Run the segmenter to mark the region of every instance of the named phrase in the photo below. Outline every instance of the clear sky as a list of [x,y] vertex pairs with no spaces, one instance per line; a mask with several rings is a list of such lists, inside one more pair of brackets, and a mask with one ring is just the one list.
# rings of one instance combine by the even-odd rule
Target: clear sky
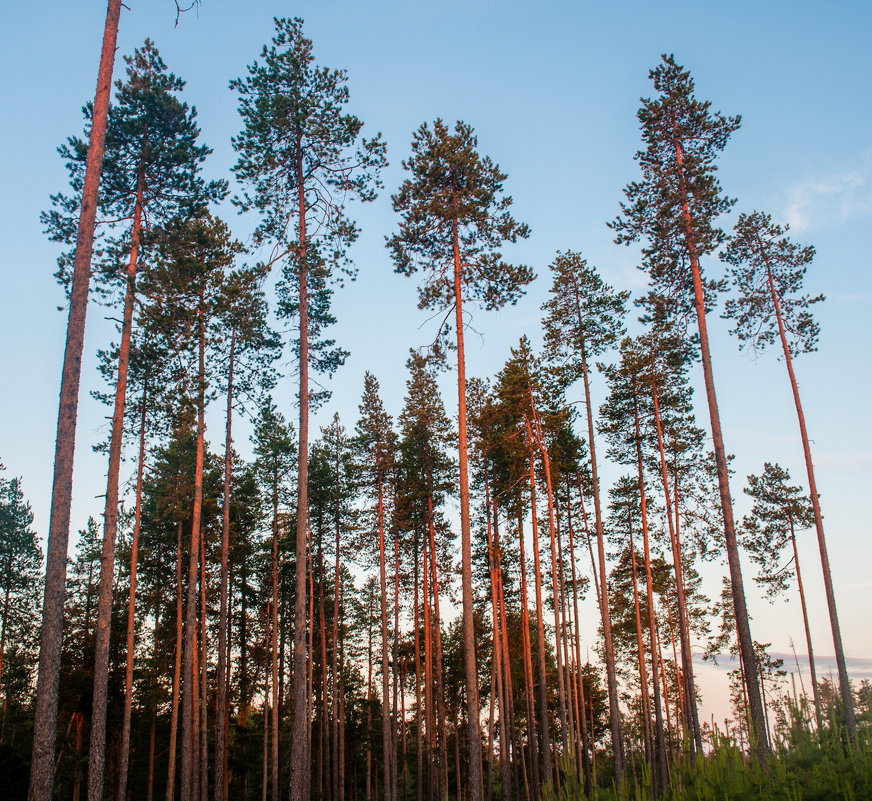
[[[334,399],[316,422],[324,424],[335,409],[353,426],[365,368],[378,375],[389,410],[398,414],[403,398],[407,350],[433,338],[425,316],[417,311],[414,282],[393,273],[382,241],[397,225],[388,197],[399,183],[413,128],[438,116],[470,122],[479,134],[480,147],[506,170],[517,218],[530,224],[533,236],[506,255],[532,265],[540,276],[519,305],[498,314],[477,313],[469,343],[469,375],[493,375],[524,332],[539,342],[539,308],[548,290],[548,265],[558,249],[580,249],[616,287],[642,290],[636,251],[615,246],[605,223],[616,215],[624,184],[638,176],[633,156],[640,143],[635,116],[639,97],[651,94],[647,73],[665,51],[693,72],[699,97],[744,120],[720,160],[721,182],[741,210],[763,209],[792,225],[795,238],[818,248],[806,287],[828,297],[816,312],[823,329],[819,352],[796,363],[816,465],[847,654],[858,677],[872,674],[872,637],[866,614],[871,595],[872,529],[866,503],[872,476],[872,428],[869,417],[872,274],[867,238],[872,228],[872,106],[870,94],[872,7],[866,2],[605,3],[484,1],[283,2],[206,0],[175,27],[171,0],[132,0],[122,12],[118,51],[124,55],[151,36],[171,70],[188,81],[185,98],[199,109],[204,141],[216,151],[206,165],[210,177],[228,177],[234,158],[229,138],[241,127],[228,80],[241,75],[271,36],[273,16],[302,16],[319,64],[348,69],[352,108],[371,132],[382,130],[390,150],[384,193],[374,204],[352,210],[364,232],[353,251],[360,279],[336,295],[336,338],[353,353],[333,383]],[[68,135],[81,132],[80,105],[93,98],[105,3],[63,2],[7,4],[0,36],[4,117],[0,174],[0,372],[5,378],[0,403],[0,458],[11,475],[21,475],[41,536],[47,529],[58,392],[66,318],[61,291],[52,278],[58,249],[43,237],[38,218],[51,193],[65,189],[66,176],[55,149]],[[764,460],[781,462],[804,484],[804,468],[786,372],[773,351],[755,362],[740,353],[722,320],[710,324],[727,450],[735,454],[733,488],[740,516],[748,509],[741,490],[746,474],[761,471]],[[106,463],[90,447],[106,433],[106,412],[87,392],[98,387],[95,352],[114,336],[106,310],[92,305],[88,318],[74,485],[73,530],[102,510]],[[760,600],[745,559],[755,638],[788,655],[790,636],[805,651],[798,603],[771,605]],[[814,539],[809,533],[801,546],[816,647],[826,674],[832,649]],[[722,684],[708,671],[703,679],[707,714],[724,715]],[[245,239],[253,223],[223,210],[237,236]],[[278,403],[293,418],[291,387],[282,385]],[[719,591],[716,571],[706,574],[709,595]],[[445,400],[451,410],[454,396],[446,383]],[[211,436],[221,438],[216,416]],[[587,604],[593,635],[595,611]]]

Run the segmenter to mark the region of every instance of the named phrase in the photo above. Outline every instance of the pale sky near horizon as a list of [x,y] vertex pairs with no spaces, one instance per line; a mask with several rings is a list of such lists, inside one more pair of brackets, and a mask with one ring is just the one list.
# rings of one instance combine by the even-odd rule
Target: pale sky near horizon
[[[433,338],[426,314],[416,310],[415,282],[394,274],[382,241],[397,225],[388,200],[400,181],[412,131],[426,119],[466,120],[478,131],[480,148],[505,170],[516,217],[530,224],[533,235],[505,255],[532,265],[539,276],[519,305],[496,314],[477,312],[468,345],[468,374],[492,376],[524,332],[538,344],[540,308],[549,288],[548,265],[557,250],[580,249],[613,285],[639,293],[645,285],[635,250],[615,246],[605,222],[615,217],[625,184],[639,176],[632,156],[641,144],[635,115],[639,97],[652,94],[648,73],[665,51],[692,71],[700,98],[711,100],[714,108],[744,118],[718,163],[724,191],[738,199],[735,212],[762,209],[791,224],[795,239],[818,249],[807,279],[808,292],[828,295],[815,312],[822,327],[820,350],[796,363],[811,436],[845,644],[856,677],[872,676],[872,634],[863,610],[872,595],[872,529],[865,503],[872,476],[872,427],[869,417],[872,274],[867,237],[872,228],[872,106],[870,92],[872,8],[867,3],[749,2],[714,4],[643,3],[418,1],[368,3],[333,0],[288,2],[205,0],[175,27],[171,0],[133,1],[122,12],[115,77],[123,75],[121,57],[151,36],[171,70],[188,82],[184,97],[199,109],[204,141],[215,149],[205,168],[208,176],[229,178],[234,156],[229,140],[241,127],[228,80],[241,75],[272,35],[274,16],[302,16],[319,64],[348,70],[352,111],[386,137],[390,166],[384,173],[385,190],[374,204],[351,209],[363,232],[352,254],[360,269],[358,281],[337,293],[335,337],[352,355],[331,385],[335,397],[314,422],[324,425],[336,409],[352,427],[366,368],[378,375],[389,412],[399,413],[405,388],[407,351]],[[81,133],[81,105],[93,97],[105,2],[19,4],[4,9],[0,49],[6,119],[0,131],[5,158],[0,169],[1,366],[6,388],[0,397],[0,457],[9,475],[20,475],[41,536],[47,530],[59,380],[66,321],[62,293],[52,277],[58,249],[44,238],[38,218],[51,193],[65,189],[66,175],[55,149],[68,135]],[[749,508],[742,492],[745,476],[777,460],[805,485],[805,471],[786,373],[774,350],[753,361],[739,352],[723,321],[712,315],[713,354],[727,450],[735,455],[732,489],[739,517]],[[106,463],[90,447],[105,433],[105,410],[87,394],[98,386],[95,354],[114,334],[105,309],[91,305],[86,338],[74,485],[73,532],[101,513]],[[805,653],[798,601],[771,605],[761,599],[744,559],[755,637],[791,659],[789,638]],[[809,587],[813,635],[825,674],[832,648],[814,538],[807,534],[800,554]],[[703,670],[704,714],[725,715],[723,682],[709,668]],[[245,238],[252,227],[228,206],[221,211],[238,237]],[[283,384],[277,399],[287,417],[294,418],[291,388]],[[701,381],[696,375],[699,424],[708,431]],[[711,598],[719,592],[717,572],[707,571],[705,588]],[[443,391],[449,412],[457,405],[448,378]],[[588,601],[589,641],[595,631],[595,609]],[[237,443],[245,455],[247,433],[242,426]],[[212,427],[217,448],[221,433],[217,415]],[[719,275],[721,265],[709,258],[707,270]],[[603,398],[602,382],[593,382],[598,404]],[[605,468],[605,481],[618,476],[618,468]]]

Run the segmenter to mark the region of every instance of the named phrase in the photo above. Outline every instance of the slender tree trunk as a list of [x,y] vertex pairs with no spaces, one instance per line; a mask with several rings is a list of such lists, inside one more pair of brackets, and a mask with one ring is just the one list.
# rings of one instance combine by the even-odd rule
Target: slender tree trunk
[[196,801],[196,795],[192,794],[192,775],[196,752],[192,753],[196,697],[194,693],[196,636],[196,600],[198,563],[203,495],[204,438],[205,434],[205,339],[204,298],[201,290],[199,305],[199,360],[198,383],[198,412],[191,542],[189,558],[183,664],[184,677],[182,699],[182,718],[181,801]]
[[[567,499],[567,519],[569,534],[569,543],[573,592],[573,613],[575,633],[574,640],[576,668],[576,682],[578,686],[579,698],[579,719],[581,727],[582,743],[582,765],[584,773],[585,792],[589,797],[592,792],[592,776],[589,750],[590,746],[585,707],[584,687],[581,672],[580,635],[580,620],[578,608],[578,601],[576,568],[574,544],[574,535],[571,516],[571,505]],[[596,576],[593,581],[596,587]]]
[[176,613],[176,639],[174,665],[170,729],[170,736],[166,796],[166,801],[174,801],[175,795],[175,772],[177,752],[177,740],[180,687],[183,645],[183,615],[182,592],[182,520],[177,523],[177,550],[176,573],[177,594]]
[[228,372],[225,443],[223,503],[220,580],[220,599],[218,645],[218,658],[216,684],[215,801],[226,801],[225,770],[227,735],[227,708],[228,570],[230,518],[230,490],[231,484],[233,387],[236,333],[235,325],[231,331]]
[[340,512],[339,508],[340,496],[339,476],[341,467],[337,454],[335,466],[337,479],[335,519],[335,560],[333,614],[331,666],[332,688],[332,695],[331,702],[332,706],[333,772],[332,776],[334,801],[342,801],[342,790],[339,778],[340,771],[339,760],[340,749],[339,744],[339,694],[340,678],[338,670],[339,639],[340,587]]
[[472,586],[471,546],[467,449],[466,393],[462,293],[462,270],[457,219],[452,219],[452,241],[454,261],[454,283],[455,327],[457,351],[459,484],[461,519],[461,562],[464,662],[466,683],[469,760],[469,801],[482,801],[480,713],[475,647]]
[[380,474],[378,484],[378,508],[379,566],[380,588],[381,633],[382,685],[382,720],[384,801],[394,801],[392,776],[394,777],[390,712],[389,662],[388,651],[387,595],[383,509],[383,489]]
[[769,752],[769,746],[753,644],[751,635],[734,522],[730,489],[728,464],[722,433],[713,375],[713,370],[707,330],[705,298],[687,194],[684,183],[682,146],[675,135],[674,141],[677,165],[682,197],[682,216],[691,269],[701,357],[709,412],[723,518],[726,549],[730,575],[736,623],[754,733],[752,739],[761,759],[765,760]]
[[796,575],[807,645],[810,671],[815,709],[816,723],[820,731],[822,727],[822,717],[821,713],[822,707],[816,675],[813,649],[804,588],[802,580],[797,546],[795,536],[793,520],[791,518],[790,525],[791,542],[793,550]]
[[508,630],[506,604],[504,592],[499,529],[499,515],[495,497],[492,501],[496,587],[499,615],[499,646],[501,650],[502,680],[503,694],[500,701],[501,724],[505,723],[505,735],[501,727],[501,759],[506,759],[507,765],[504,769],[503,778],[506,786],[503,792],[507,801],[511,801],[511,797],[514,792],[514,778],[517,771],[516,758],[517,750],[514,727],[514,702],[510,658],[508,644]]
[[433,599],[433,623],[435,644],[434,665],[436,692],[435,704],[436,710],[436,724],[438,728],[437,741],[437,757],[439,761],[440,777],[438,784],[442,798],[447,798],[448,792],[446,717],[443,682],[443,664],[441,630],[441,620],[439,598],[439,585],[437,575],[435,535],[435,527],[432,506],[432,495],[428,494],[428,505],[430,552],[431,588]]
[[366,705],[366,758],[365,795],[366,801],[371,801],[372,797],[372,673],[372,593],[368,598],[367,615],[368,640],[367,655],[368,671]]
[[200,652],[201,656],[200,663],[200,720],[200,774],[201,778],[200,789],[200,801],[208,801],[209,778],[208,767],[208,661],[207,638],[207,607],[206,603],[207,583],[205,537],[201,537],[200,548]]
[[135,607],[138,547],[141,519],[142,484],[145,453],[145,441],[147,382],[146,376],[146,385],[143,390],[139,438],[139,456],[137,470],[136,495],[133,532],[131,544],[130,567],[130,583],[128,605],[127,638],[126,645],[125,693],[119,762],[119,776],[117,797],[118,801],[125,801],[127,794],[127,787],[133,680],[135,619]]
[[[424,567],[423,572],[423,603],[425,659],[424,670],[425,678],[424,685],[426,728],[427,732],[426,741],[426,763],[427,767],[426,782],[426,801],[432,801],[434,786],[438,784],[438,769],[434,770],[433,746],[436,742],[434,720],[433,693],[433,664],[432,627],[430,611],[429,574],[429,553],[427,536],[425,538],[423,548]],[[433,504],[428,503],[428,513]],[[437,790],[436,796],[442,800]]]
[[502,638],[500,630],[500,619],[496,553],[492,535],[491,517],[490,513],[491,505],[489,479],[487,465],[485,460],[485,508],[490,581],[492,615],[493,683],[491,690],[491,707],[489,719],[489,773],[487,799],[491,799],[493,794],[492,765],[494,757],[493,750],[493,721],[494,711],[493,702],[495,690],[498,698],[501,783],[501,797],[507,801],[511,801],[511,771],[510,757],[511,749],[508,742],[506,723],[507,711],[505,699],[502,657]]
[[546,483],[549,520],[549,536],[550,542],[552,590],[554,607],[555,645],[555,657],[558,682],[558,698],[561,729],[561,740],[564,751],[568,748],[567,733],[568,729],[567,714],[566,690],[564,680],[560,643],[561,633],[561,613],[558,597],[556,530],[554,503],[549,454],[543,440],[537,412],[533,404],[533,398],[532,389],[528,387],[530,396],[536,438],[542,457]]
[[67,559],[78,399],[99,184],[102,166],[121,0],[108,1],[90,132],[74,258],[68,322],[60,391],[50,518],[46,550],[46,566],[38,675],[35,701],[30,780],[28,794],[28,801],[51,801],[54,781],[54,764]]
[[773,300],[783,352],[793,394],[801,436],[820,555],[827,603],[831,626],[838,672],[841,698],[845,713],[848,732],[852,742],[856,742],[856,726],[852,692],[849,681],[836,604],[819,500],[805,419],[793,366],[792,357],[787,340],[778,297],[771,272],[767,264],[767,275],[770,292]]
[[391,732],[392,740],[391,757],[393,761],[393,769],[392,780],[394,801],[398,801],[398,784],[401,774],[398,763],[398,700],[400,684],[400,673],[398,645],[399,641],[399,541],[398,530],[394,529],[394,621],[392,655],[393,667],[393,690],[392,707],[393,711]]
[[308,751],[307,700],[306,587],[306,540],[308,509],[309,365],[309,333],[307,281],[306,186],[303,173],[303,161],[299,140],[297,144],[298,229],[299,313],[300,317],[299,340],[299,432],[296,531],[296,590],[294,627],[292,739],[291,748],[290,801],[304,801],[309,767],[306,760]]
[[543,785],[548,785],[554,778],[552,761],[547,696],[547,679],[545,657],[545,643],[539,545],[535,470],[533,456],[533,437],[529,420],[525,415],[530,456],[529,467],[531,520],[532,524],[532,545],[534,568],[537,629],[539,683],[538,690],[543,760]]
[[94,680],[90,732],[87,801],[102,801],[105,763],[108,669],[114,580],[115,548],[117,533],[120,471],[129,360],[132,335],[136,277],[143,209],[143,195],[145,186],[144,167],[141,162],[138,176],[131,237],[131,248],[126,274],[126,288],[119,351],[112,423],[109,446],[109,461],[104,516],[104,530],[101,559],[100,584],[95,642]]
[[525,692],[527,703],[528,748],[532,786],[532,798],[540,798],[540,787],[534,694],[533,683],[533,675],[526,575],[526,562],[521,511],[519,507],[517,520],[519,535],[521,590],[522,644],[525,672]]
[[675,513],[676,525],[673,521],[661,418],[654,355],[652,351],[651,358],[651,387],[654,406],[654,417],[657,436],[661,475],[666,505],[666,513],[672,550],[676,585],[676,598],[678,606],[682,655],[683,676],[687,701],[686,707],[688,715],[687,725],[697,752],[702,752],[702,739],[698,716],[693,668],[689,634],[689,621],[683,575],[683,566],[680,541],[677,527],[678,511],[676,494],[675,501]]
[[272,496],[272,542],[271,565],[271,585],[272,607],[270,651],[272,678],[271,679],[273,699],[271,711],[271,771],[270,775],[272,799],[276,801],[280,798],[279,791],[279,705],[278,628],[278,543],[279,534],[278,513],[278,488],[279,482],[278,469],[274,461]]
[[413,582],[414,604],[413,626],[414,630],[414,637],[415,693],[416,761],[416,801],[423,801],[423,785],[424,781],[423,764],[422,700],[421,693],[420,627],[420,605],[419,589],[420,569],[418,533],[416,528],[414,547],[414,578]]
[[643,641],[640,606],[638,592],[638,580],[636,555],[634,541],[631,527],[629,540],[631,555],[633,594],[637,656],[641,696],[641,711],[643,738],[646,758],[650,767],[650,789],[652,796],[656,796],[655,774],[653,769],[654,761],[653,733],[651,726],[650,701],[645,653]]
[[[612,635],[608,595],[603,529],[594,432],[593,414],[589,384],[589,374],[585,348],[582,340],[582,370],[587,418],[595,518],[595,524],[598,547],[599,573],[599,590],[600,608],[602,620],[610,714],[611,737],[614,760],[616,784],[622,786],[625,763],[622,727],[618,698],[617,679],[614,646]],[[579,325],[582,318],[579,312]]]
[[[658,677],[658,651],[656,641],[657,626],[654,602],[653,580],[651,563],[645,486],[641,445],[641,437],[638,402],[634,383],[634,418],[637,462],[646,580],[646,591],[648,598],[648,618],[649,638],[652,667],[652,675],[656,744],[656,760],[659,782],[659,793],[665,793],[668,781],[664,732]],[[651,768],[654,777],[654,764]]]
[[[262,782],[262,801],[267,801],[269,781],[269,731],[270,707],[269,703],[270,681],[270,668],[265,660],[264,665],[263,725]],[[266,635],[265,640],[266,654],[270,651],[272,641],[271,620],[271,602],[267,600],[265,620]]]

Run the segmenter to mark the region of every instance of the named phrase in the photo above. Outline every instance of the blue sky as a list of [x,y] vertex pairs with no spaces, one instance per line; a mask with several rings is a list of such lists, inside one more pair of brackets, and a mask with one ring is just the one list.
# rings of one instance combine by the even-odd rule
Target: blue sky
[[[172,70],[188,81],[185,97],[199,109],[204,141],[216,150],[206,167],[211,177],[227,177],[235,158],[229,140],[241,125],[227,81],[242,74],[272,34],[272,16],[303,16],[320,64],[348,69],[352,110],[387,140],[391,165],[384,175],[385,191],[375,203],[352,210],[363,231],[353,251],[360,278],[336,296],[337,338],[353,355],[332,384],[335,399],[316,422],[325,423],[336,409],[353,425],[366,368],[378,375],[390,412],[399,413],[405,384],[404,362],[409,349],[433,338],[416,302],[414,282],[393,273],[382,241],[397,225],[388,198],[400,181],[411,133],[425,119],[463,119],[476,127],[481,148],[506,170],[517,218],[530,224],[533,235],[506,255],[532,265],[540,276],[519,305],[497,314],[476,313],[469,343],[469,375],[493,375],[523,332],[538,342],[539,309],[549,286],[547,266],[558,249],[580,249],[614,285],[639,291],[644,285],[634,250],[616,247],[604,223],[616,215],[624,184],[638,176],[632,156],[640,145],[635,115],[639,97],[651,94],[647,73],[663,52],[673,52],[696,78],[698,96],[744,120],[719,162],[722,185],[738,202],[735,211],[763,209],[792,224],[795,238],[818,248],[807,289],[828,295],[817,313],[823,331],[819,352],[796,363],[816,462],[847,653],[858,660],[872,659],[872,636],[864,613],[871,591],[872,527],[865,503],[872,477],[869,413],[872,276],[867,238],[872,226],[872,106],[870,92],[872,11],[867,3],[739,2],[717,4],[454,2],[237,2],[206,0],[173,28],[174,8],[169,0],[133,1],[122,13],[118,53],[129,53],[149,35]],[[93,96],[105,6],[102,2],[16,4],[5,10],[0,42],[5,124],[0,129],[0,272],[1,367],[6,388],[0,397],[0,458],[31,498],[40,534],[47,528],[58,390],[66,315],[56,310],[64,299],[52,276],[57,249],[42,236],[38,214],[67,180],[55,147],[81,128],[80,106]],[[769,352],[755,362],[739,353],[723,322],[714,318],[711,335],[727,449],[736,455],[733,491],[740,514],[747,510],[741,490],[745,475],[776,459],[802,480],[804,469],[784,366]],[[106,463],[90,446],[105,434],[105,411],[87,393],[98,386],[95,352],[114,336],[104,308],[91,306],[86,339],[73,505],[73,529],[101,511]],[[768,605],[748,579],[755,637],[788,654],[790,635],[804,651],[798,603]],[[807,536],[802,547],[816,647],[821,656],[832,653],[814,540]],[[227,206],[222,213],[243,240],[253,226]],[[717,679],[704,685],[712,712],[723,714]],[[282,385],[278,403],[292,419],[292,388]],[[707,575],[709,594],[717,594],[718,577]],[[445,400],[451,410],[454,396],[446,382]],[[211,434],[221,437],[216,415]]]

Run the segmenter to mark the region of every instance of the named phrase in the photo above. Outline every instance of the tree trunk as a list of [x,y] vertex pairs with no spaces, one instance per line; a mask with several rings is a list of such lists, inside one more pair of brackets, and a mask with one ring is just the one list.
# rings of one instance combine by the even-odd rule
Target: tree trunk
[[666,505],[666,514],[672,551],[676,586],[676,597],[679,615],[679,629],[681,641],[683,676],[685,690],[687,717],[687,726],[691,734],[691,741],[695,746],[697,752],[702,754],[702,738],[698,715],[689,632],[689,621],[684,584],[682,555],[679,534],[677,526],[678,517],[677,492],[675,499],[675,525],[673,520],[661,417],[653,350],[651,356],[651,387],[654,406],[654,417],[657,436],[661,475]]
[[192,743],[194,728],[195,705],[198,699],[194,694],[194,656],[196,648],[196,597],[203,491],[204,438],[205,432],[205,339],[204,298],[201,290],[199,305],[199,360],[198,383],[198,408],[193,507],[187,590],[183,669],[184,675],[182,699],[182,716],[181,801],[199,801],[192,793],[192,770],[197,755],[192,753]]
[[182,533],[183,523],[179,521],[177,527],[177,550],[176,573],[177,594],[176,625],[176,640],[173,679],[168,766],[166,794],[166,801],[174,801],[175,795],[175,773],[177,750],[177,739],[183,643],[182,571]]
[[803,583],[802,580],[793,523],[791,519],[790,523],[792,544],[798,589],[800,597],[804,628],[807,643],[808,655],[815,709],[815,714],[818,730],[822,730],[822,705],[817,681],[812,642]]
[[145,452],[145,441],[147,382],[146,376],[146,385],[143,389],[140,428],[134,521],[130,559],[130,583],[128,605],[127,638],[126,645],[125,693],[119,762],[119,776],[117,797],[118,801],[126,801],[133,683],[135,608],[138,545],[141,523],[142,484]]
[[641,712],[644,746],[648,763],[652,768],[649,775],[650,783],[649,787],[652,796],[656,796],[655,774],[653,770],[653,766],[655,759],[651,723],[649,690],[645,654],[643,640],[638,586],[637,563],[632,528],[629,539],[631,556],[636,641],[641,697]]
[[603,632],[610,714],[610,723],[616,782],[618,787],[622,786],[625,762],[622,727],[618,698],[617,678],[609,606],[601,507],[595,446],[594,428],[586,351],[582,340],[581,354],[582,360],[582,371],[586,406],[595,516],[595,524],[598,547],[599,573],[599,595]]
[[[580,637],[580,620],[578,608],[578,599],[573,527],[571,519],[571,506],[567,492],[567,519],[569,534],[569,544],[573,594],[574,639],[576,669],[576,682],[579,694],[578,705],[582,739],[582,766],[584,774],[585,792],[589,797],[592,793],[592,782],[590,756],[589,751],[590,746],[585,707],[584,687],[581,672]],[[596,576],[593,581],[596,587]]]
[[278,539],[279,535],[278,514],[278,496],[279,480],[277,467],[274,462],[272,496],[272,540],[271,563],[271,603],[272,607],[270,648],[272,696],[271,721],[272,732],[271,745],[271,770],[270,774],[272,799],[276,801],[280,798],[279,791],[279,708],[280,702],[279,691],[278,648]]
[[207,586],[205,536],[200,538],[200,650],[200,736],[200,801],[208,801],[209,778],[208,767],[208,684],[207,618],[206,592]]
[[539,684],[538,689],[543,761],[543,785],[548,785],[553,779],[553,772],[547,697],[547,679],[545,657],[545,644],[540,563],[535,472],[533,456],[533,438],[529,419],[525,416],[530,454],[529,469],[531,521],[532,527],[532,547],[534,562],[535,593],[536,605]]
[[839,679],[841,700],[844,708],[849,736],[852,742],[856,742],[856,725],[852,693],[848,676],[835,598],[818,494],[815,480],[814,469],[804,415],[792,362],[792,358],[787,340],[779,302],[771,272],[767,265],[768,283],[775,309],[779,332],[797,414],[806,466],[822,568],[826,597],[832,632]]
[[390,712],[387,601],[383,508],[383,489],[380,474],[378,484],[378,521],[380,596],[381,624],[382,695],[382,722],[384,801],[395,801],[393,793],[394,785],[392,780],[394,776]]
[[543,439],[537,413],[533,403],[532,389],[528,387],[530,396],[536,438],[542,457],[546,483],[549,520],[549,533],[551,558],[552,590],[554,605],[555,648],[555,657],[558,682],[558,698],[561,729],[561,740],[564,751],[568,748],[567,736],[568,726],[567,722],[566,695],[560,646],[561,630],[561,611],[558,601],[557,556],[555,528],[556,530],[554,504],[549,455]]
[[470,519],[468,474],[465,365],[462,296],[461,259],[459,249],[458,223],[455,217],[452,221],[452,241],[454,261],[454,292],[457,357],[459,486],[461,518],[461,561],[464,662],[466,683],[469,761],[469,801],[482,801],[481,748],[480,736],[478,678],[476,666],[474,619],[473,614]]
[[441,620],[439,598],[439,585],[437,575],[435,536],[435,529],[432,505],[432,495],[428,494],[428,508],[430,551],[431,587],[433,602],[433,622],[435,645],[435,676],[436,696],[435,700],[437,733],[436,741],[438,742],[437,751],[439,777],[437,784],[443,799],[447,799],[448,791],[446,717],[443,683],[443,665],[441,631]]
[[423,767],[423,748],[422,715],[420,643],[420,611],[419,585],[420,573],[418,531],[416,528],[414,547],[414,577],[413,582],[414,604],[413,627],[414,631],[415,699],[416,757],[416,801],[423,801],[423,784],[424,780]]
[[128,372],[132,334],[135,297],[135,287],[143,209],[143,196],[145,185],[144,166],[140,164],[133,215],[130,254],[126,274],[126,288],[120,341],[112,423],[109,446],[109,460],[104,515],[104,531],[102,548],[97,621],[95,638],[94,677],[89,750],[87,801],[102,801],[105,762],[108,671],[114,579],[115,549],[117,534],[120,471]]
[[34,711],[34,728],[28,801],[50,801],[53,791],[55,769],[54,764],[68,545],[78,399],[99,185],[102,166],[121,0],[108,0],[90,132],[74,258],[68,322],[60,391],[50,518],[46,550],[46,566],[38,675]]
[[[425,679],[424,684],[426,728],[426,758],[427,772],[426,777],[427,801],[432,801],[434,788],[438,783],[438,769],[434,771],[433,747],[436,742],[434,720],[433,695],[433,664],[432,625],[430,611],[429,572],[430,567],[428,541],[426,536],[423,547],[424,566],[423,571],[423,606],[424,628],[424,647],[425,651],[424,668]],[[436,796],[441,801],[441,797],[437,790]],[[432,505],[428,502],[428,511]]]
[[534,703],[533,674],[529,620],[527,583],[526,578],[526,561],[524,543],[522,513],[519,505],[518,512],[518,523],[520,558],[521,590],[520,594],[522,626],[522,644],[525,673],[525,692],[527,704],[528,748],[532,786],[532,798],[540,798],[540,785],[535,711]]
[[215,801],[226,801],[226,784],[225,773],[227,734],[227,708],[228,580],[229,537],[230,525],[230,489],[231,485],[233,386],[236,337],[236,330],[233,326],[231,333],[228,374],[225,438],[223,502],[220,580],[220,598],[218,644],[218,658],[216,682],[215,789]]
[[299,432],[295,555],[296,559],[293,673],[293,701],[290,788],[290,801],[305,801],[308,771],[307,756],[308,751],[307,698],[306,588],[306,539],[308,511],[309,363],[309,333],[307,279],[306,199],[302,154],[297,159],[298,215],[298,249],[300,334],[299,339]]
[[722,432],[713,376],[713,370],[707,331],[705,298],[686,191],[684,187],[682,147],[677,137],[674,142],[682,196],[682,216],[691,268],[701,356],[717,471],[726,547],[737,629],[753,728],[752,742],[756,747],[761,760],[765,760],[769,752],[768,740],[745,596],[729,486],[729,470]]
[[[659,793],[665,793],[668,781],[664,733],[658,675],[657,623],[655,614],[653,580],[651,564],[647,510],[641,443],[641,437],[638,404],[634,382],[634,418],[637,462],[646,580],[646,590],[648,598],[648,618],[649,638],[652,667],[652,683],[653,687],[656,743],[656,759],[659,782]],[[654,767],[652,763],[651,770],[654,777]]]

